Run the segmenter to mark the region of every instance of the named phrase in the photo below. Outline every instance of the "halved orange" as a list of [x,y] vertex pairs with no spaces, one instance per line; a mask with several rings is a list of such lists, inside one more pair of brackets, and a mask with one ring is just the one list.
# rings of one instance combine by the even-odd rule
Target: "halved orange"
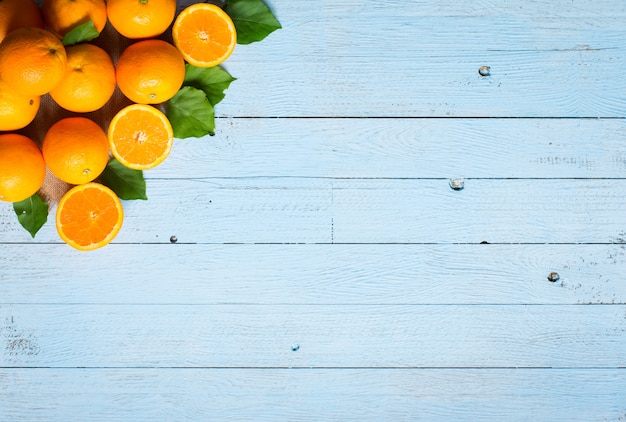
[[117,195],[109,188],[94,182],[76,186],[68,191],[59,202],[56,214],[56,227],[60,237],[69,245],[79,250],[87,251],[103,247],[112,241],[121,229],[124,215],[121,202]]
[[114,156],[125,166],[133,169],[142,170],[153,168],[163,162],[172,149],[174,136],[172,127],[165,114],[150,105],[132,104],[119,111],[112,119],[107,134],[111,150]]
[[225,61],[232,53],[235,47],[237,39],[236,30],[233,22],[229,15],[216,5],[204,3],[196,3],[183,10],[175,20],[172,30],[173,41],[187,62],[198,67],[212,67]]

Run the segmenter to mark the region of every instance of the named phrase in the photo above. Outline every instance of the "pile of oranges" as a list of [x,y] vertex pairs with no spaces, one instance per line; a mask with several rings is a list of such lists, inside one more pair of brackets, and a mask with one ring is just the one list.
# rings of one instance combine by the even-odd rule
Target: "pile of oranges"
[[[20,202],[37,193],[43,184],[47,169],[60,180],[74,186],[59,201],[56,213],[56,226],[61,239],[79,250],[96,249],[109,243],[119,233],[123,218],[122,202],[111,189],[94,181],[104,170],[112,156],[128,168],[142,170],[153,168],[167,157],[172,147],[174,136],[170,122],[158,106],[172,98],[182,86],[185,76],[185,63],[200,67],[212,67],[225,61],[232,53],[236,43],[236,31],[231,19],[220,7],[205,3],[193,4],[176,15],[176,0],[44,0],[41,8],[32,0],[0,0],[0,201]],[[88,23],[100,33],[108,22],[130,44],[116,55],[87,41],[67,46],[63,41],[68,33]],[[41,109],[43,96],[49,96],[56,105],[69,112],[69,116],[53,122],[36,122],[36,118],[46,118]],[[127,102],[102,123],[94,121],[90,116],[109,105],[118,88]],[[19,131],[35,122],[46,127],[43,139],[34,140]],[[158,38],[171,28],[171,42]]]

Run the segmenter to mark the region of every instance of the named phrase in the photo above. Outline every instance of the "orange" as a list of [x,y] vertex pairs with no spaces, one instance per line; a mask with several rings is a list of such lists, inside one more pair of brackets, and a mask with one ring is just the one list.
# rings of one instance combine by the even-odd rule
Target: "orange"
[[38,6],[31,0],[0,0],[0,41],[10,32],[18,28],[25,27],[36,27],[43,28],[44,24],[41,12]]
[[235,47],[237,39],[235,27],[229,15],[216,5],[203,3],[197,3],[186,8],[177,16],[172,29],[172,33],[174,44],[181,52],[187,62],[198,67],[209,67],[217,65],[225,61],[232,53]]
[[61,80],[65,72],[67,58],[65,49],[59,38],[52,33],[41,28],[25,27],[9,32],[0,45],[0,78],[17,91],[29,95],[42,95],[47,93],[55,87]]
[[42,9],[45,22],[49,30],[53,32],[61,38],[74,28],[91,20],[98,32],[102,32],[107,20],[106,5],[104,0],[44,0]]
[[109,20],[113,27],[122,35],[128,38],[134,39],[155,37],[165,32],[173,20],[176,12],[176,0],[107,0],[107,12]]
[[153,168],[165,160],[171,150],[173,143],[173,132],[170,122],[162,112],[152,106],[139,104],[133,104],[122,109],[114,116],[110,124],[107,135],[112,153],[121,163],[130,168],[141,170]]
[[37,192],[43,183],[46,170],[45,163],[39,148],[31,139],[19,134],[4,134],[0,136],[0,200],[10,202],[18,202],[28,198]]
[[112,96],[116,87],[115,70],[112,59],[106,51],[94,45],[85,43],[67,47],[67,64],[64,77],[56,87],[50,91],[50,95],[61,107],[74,112],[88,112],[95,111],[103,107]]
[[23,128],[33,121],[40,107],[40,96],[26,95],[17,92],[0,79],[0,131],[11,131]]
[[98,183],[89,183],[71,188],[60,200],[56,213],[56,228],[61,239],[71,246],[81,251],[93,250],[105,246],[115,238],[122,226],[124,213],[120,199],[111,189]]
[[172,45],[165,41],[155,39],[140,41],[127,47],[121,54],[118,60],[116,68],[116,77],[118,85],[123,94],[134,103],[147,104],[157,104],[168,100],[176,94],[182,85],[185,75],[185,65],[184,60],[179,51]]
[[42,147],[44,159],[51,172],[59,179],[71,184],[83,184],[91,181],[101,174],[108,162],[109,156],[109,150],[108,141],[105,133],[96,123],[85,117],[69,117],[58,121],[45,134]]

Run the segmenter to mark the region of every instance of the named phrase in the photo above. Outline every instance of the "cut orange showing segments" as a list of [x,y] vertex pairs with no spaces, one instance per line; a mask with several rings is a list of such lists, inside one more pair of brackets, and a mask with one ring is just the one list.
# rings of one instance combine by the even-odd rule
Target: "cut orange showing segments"
[[123,210],[120,199],[111,189],[98,183],[88,183],[71,188],[60,200],[56,214],[56,227],[60,237],[69,245],[79,250],[87,251],[102,247],[110,243],[116,236],[121,228],[123,220]]
[[234,24],[229,15],[216,5],[204,3],[197,3],[186,8],[177,16],[172,29],[173,42],[188,63],[198,67],[212,67],[225,61],[232,53],[235,47],[237,38]]
[[108,131],[108,137],[111,150],[116,159],[127,167],[139,170],[151,169],[163,162],[170,152],[172,147],[174,138],[172,126],[166,116],[161,111],[149,105],[137,104],[132,104],[119,111],[112,119]]

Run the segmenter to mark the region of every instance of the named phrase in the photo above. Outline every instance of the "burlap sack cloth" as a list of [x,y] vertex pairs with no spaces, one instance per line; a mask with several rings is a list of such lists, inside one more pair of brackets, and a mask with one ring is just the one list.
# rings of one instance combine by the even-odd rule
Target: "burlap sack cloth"
[[[45,134],[52,125],[63,118],[74,116],[82,116],[91,119],[100,126],[106,133],[109,124],[116,112],[132,103],[117,88],[107,104],[97,111],[88,113],[78,113],[70,112],[58,106],[49,95],[42,96],[40,110],[32,123],[25,128],[16,132],[29,137],[41,146]],[[100,36],[89,42],[106,50],[111,56],[115,65],[122,51],[129,45],[140,40],[130,40],[118,34],[108,21]],[[58,203],[60,199],[72,186],[60,180],[47,170],[45,181],[39,192],[43,199],[49,202],[51,206]],[[202,3],[202,1],[191,1],[177,1],[177,14],[187,6],[197,3]],[[166,32],[157,38],[171,42],[171,25]],[[154,105],[158,108],[164,111],[163,105]],[[41,0],[36,2],[41,6]],[[215,4],[219,2],[210,2]]]

